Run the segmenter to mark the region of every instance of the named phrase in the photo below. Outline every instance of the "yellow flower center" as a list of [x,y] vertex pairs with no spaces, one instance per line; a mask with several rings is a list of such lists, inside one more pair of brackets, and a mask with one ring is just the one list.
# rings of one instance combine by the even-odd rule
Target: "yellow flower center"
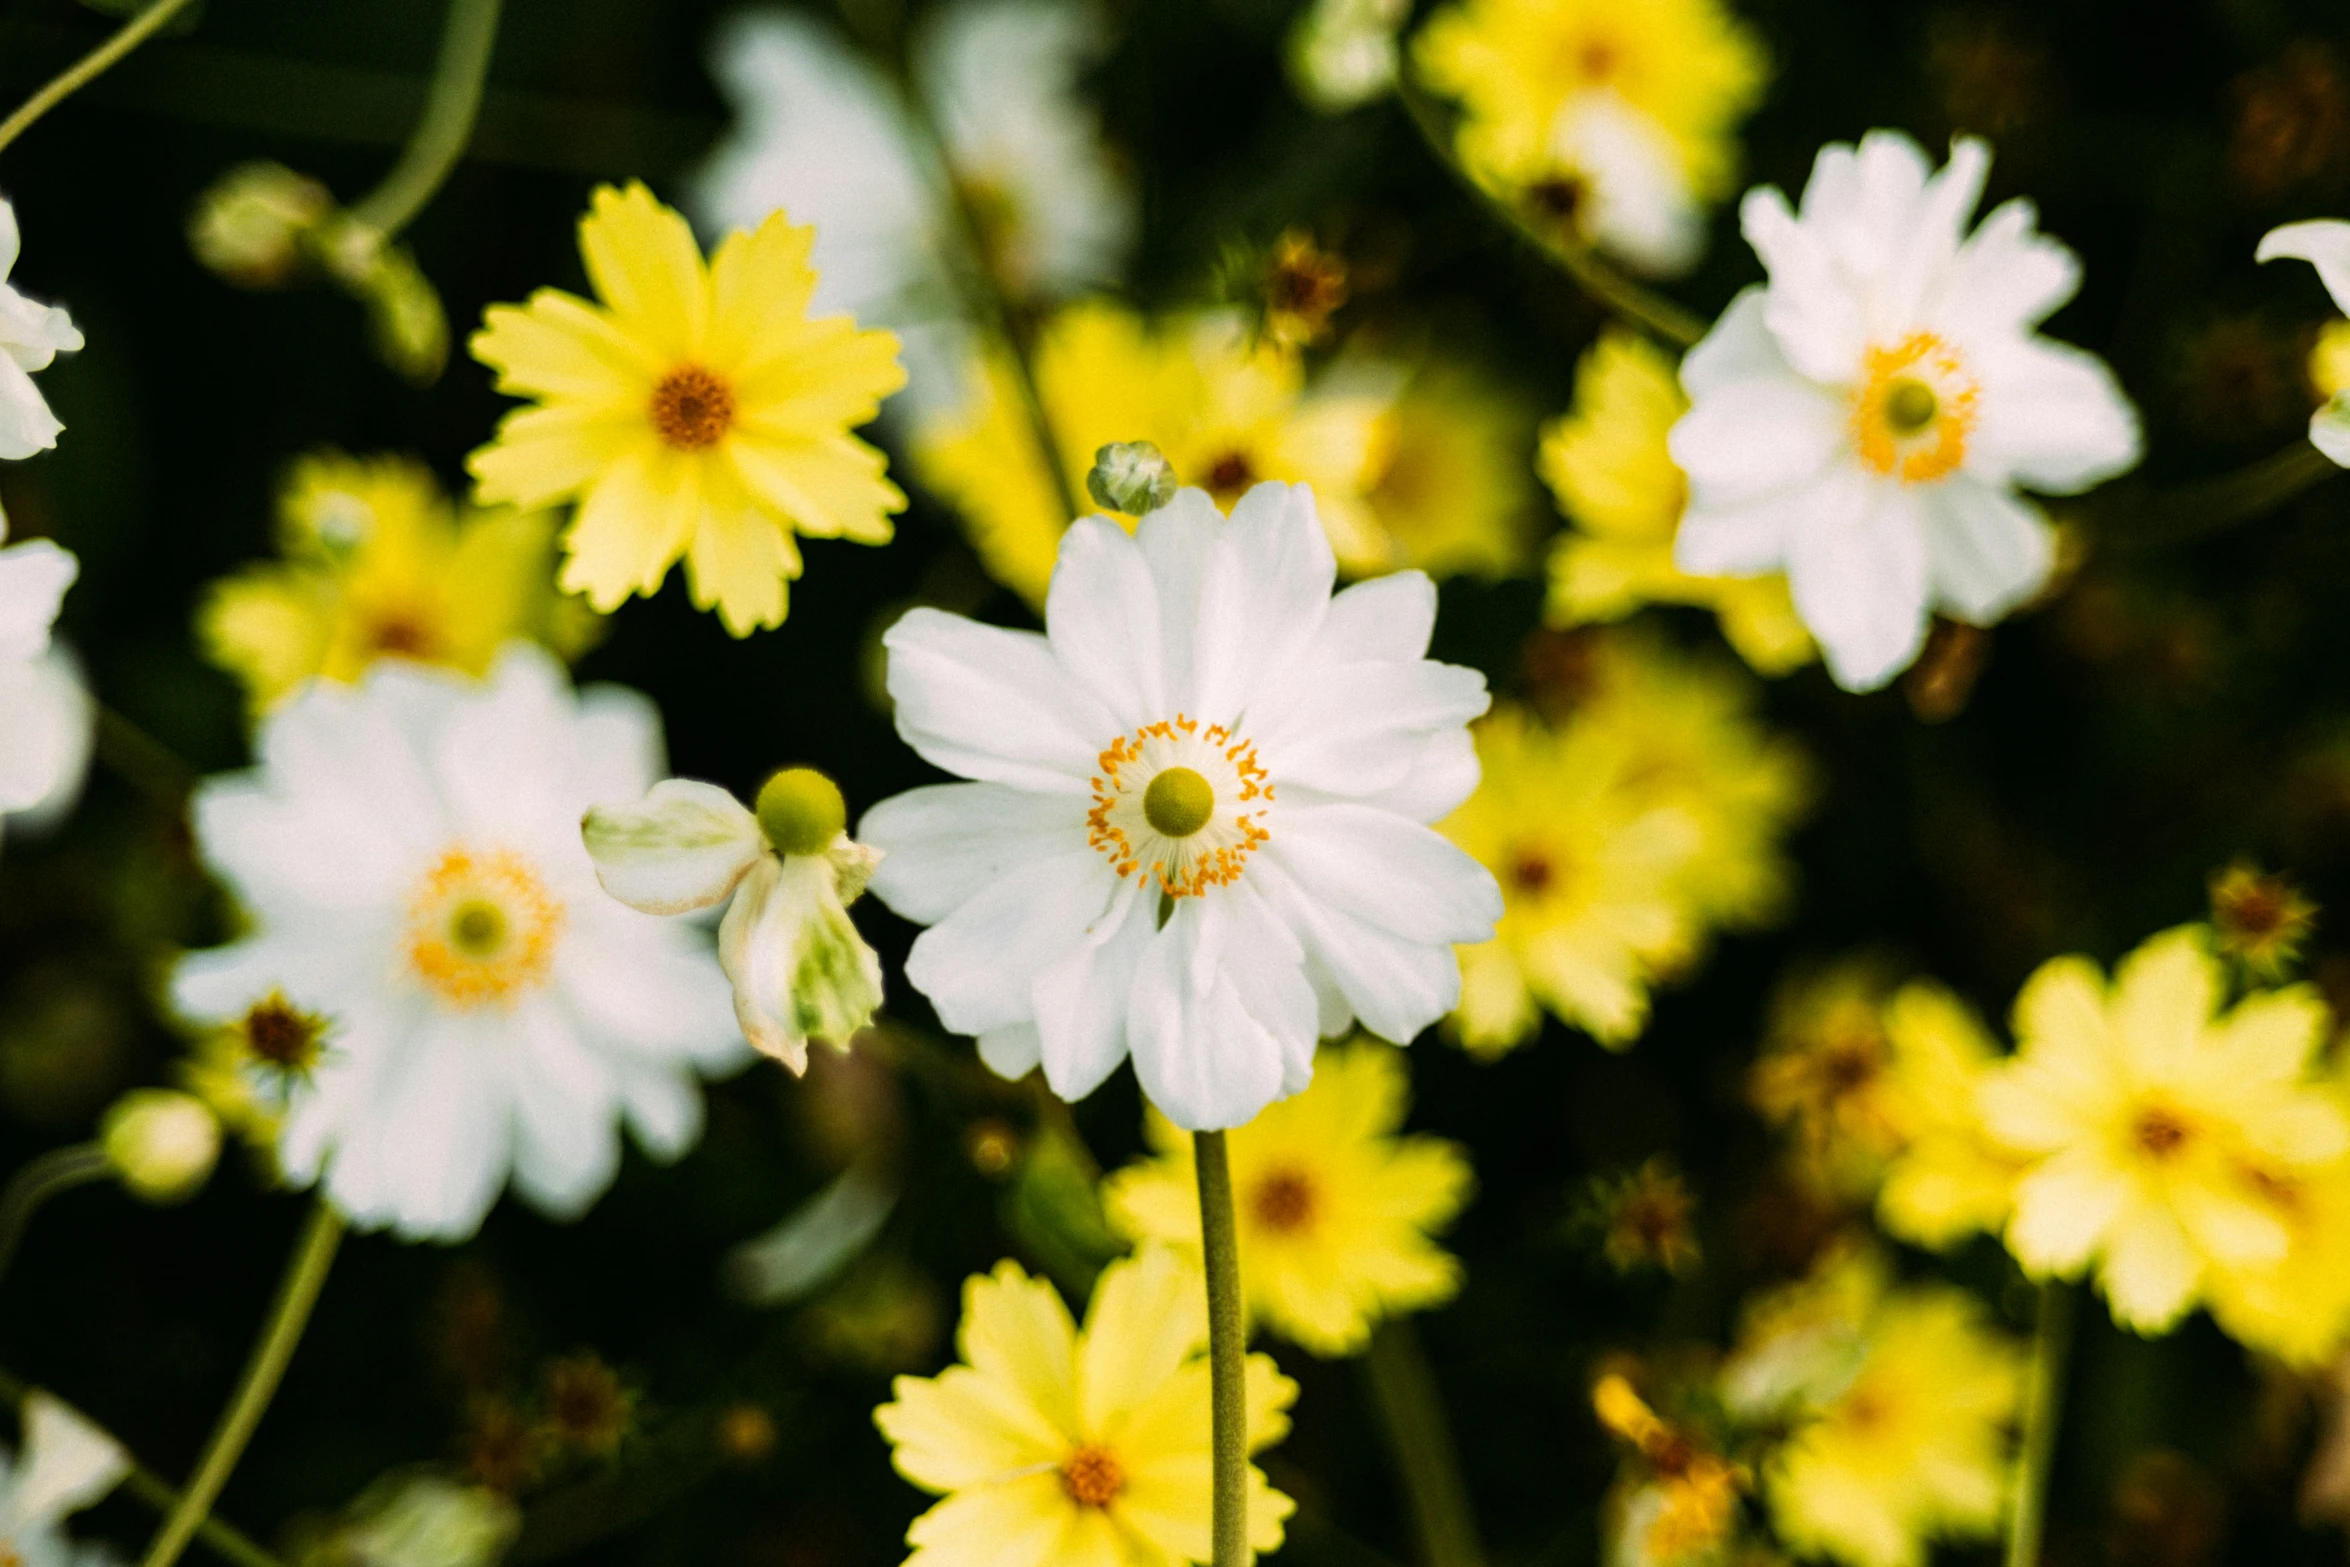
[[465,1009],[509,1001],[547,979],[565,913],[526,858],[506,850],[479,852],[461,845],[447,849],[411,895],[406,957],[417,977],[448,1004]]
[[736,402],[731,388],[711,371],[688,364],[672,371],[654,387],[649,411],[656,430],[667,445],[680,451],[694,451],[713,445],[727,433],[736,418]]
[[2182,1113],[2166,1105],[2150,1104],[2139,1109],[2131,1125],[2132,1137],[2140,1150],[2157,1162],[2166,1161],[2176,1155],[2189,1138],[2192,1129]]
[[1294,1234],[1310,1225],[1318,1206],[1318,1198],[1313,1185],[1304,1174],[1293,1169],[1278,1168],[1268,1172],[1254,1183],[1250,1199],[1251,1213],[1260,1227],[1278,1234]]
[[1088,1445],[1081,1447],[1064,1462],[1059,1471],[1062,1487],[1070,1499],[1084,1508],[1105,1509],[1125,1488],[1125,1475],[1114,1455],[1099,1446]]
[[1101,773],[1092,780],[1093,806],[1088,816],[1089,841],[1109,858],[1118,875],[1153,883],[1169,898],[1197,896],[1210,886],[1230,884],[1242,873],[1249,855],[1270,836],[1261,822],[1274,794],[1252,746],[1215,724],[1204,727],[1182,714],[1118,738],[1099,754]]
[[1941,480],[1964,461],[1967,439],[1977,420],[1978,387],[1954,348],[1934,333],[1916,333],[1894,345],[1871,347],[1865,355],[1863,381],[1853,397],[1850,426],[1853,442],[1863,461],[1878,473],[1912,483]]

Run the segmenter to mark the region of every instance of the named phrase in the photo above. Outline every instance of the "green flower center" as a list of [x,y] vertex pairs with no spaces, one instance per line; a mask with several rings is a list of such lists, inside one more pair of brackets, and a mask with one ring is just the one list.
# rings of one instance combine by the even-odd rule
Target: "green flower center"
[[486,900],[466,900],[452,914],[449,926],[449,942],[454,949],[467,957],[482,958],[495,954],[504,943],[509,923],[504,911]]
[[1146,820],[1155,831],[1168,838],[1185,838],[1199,831],[1211,820],[1215,805],[1214,789],[1198,771],[1179,766],[1162,769],[1151,781],[1145,791],[1142,810]]
[[786,855],[814,855],[826,852],[846,827],[845,801],[838,787],[820,771],[797,766],[776,772],[763,786],[756,801],[755,814],[765,838],[779,852]]
[[1934,390],[1919,380],[1903,378],[1896,381],[1887,389],[1882,406],[1886,423],[1898,436],[1913,436],[1931,425],[1939,412],[1939,400]]

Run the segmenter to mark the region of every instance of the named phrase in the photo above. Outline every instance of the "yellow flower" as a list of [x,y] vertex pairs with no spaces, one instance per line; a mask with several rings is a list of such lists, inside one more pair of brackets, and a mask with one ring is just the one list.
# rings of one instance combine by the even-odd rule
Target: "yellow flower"
[[2013,1210],[2016,1181],[2026,1163],[2025,1156],[1993,1135],[1978,1106],[1980,1088],[2000,1063],[1999,1051],[1974,1012],[1940,986],[1920,981],[1903,987],[1884,1010],[1884,1031],[1891,1047],[1893,1084],[1901,1099],[1906,1141],[1890,1164],[1877,1200],[1878,1219],[1889,1234],[1927,1248],[1945,1249],[1974,1232],[2001,1232]]
[[1724,1371],[1724,1400],[1741,1415],[1773,1415],[1790,1423],[1789,1435],[1763,1466],[1762,1491],[1779,1538],[1800,1553],[1825,1555],[1854,1567],[1920,1567],[1931,1541],[1979,1538],[1994,1533],[2002,1513],[2008,1429],[2017,1409],[2023,1360],[2015,1345],[1989,1325],[1975,1298],[1941,1284],[1888,1290],[1884,1263],[1867,1253],[1836,1253],[1814,1277],[1758,1302]]
[[555,594],[550,580],[555,522],[549,514],[500,510],[457,516],[423,465],[398,456],[361,459],[321,452],[295,464],[280,502],[281,562],[258,564],[211,586],[198,612],[198,634],[210,659],[239,677],[256,712],[265,710],[313,677],[353,683],[380,658],[398,657],[484,675],[501,646],[514,637],[534,637],[568,657],[582,650],[596,629],[587,610]]
[[[1436,15],[1415,41],[1415,62],[1430,86],[1461,101],[1464,117],[1456,139],[1459,156],[1473,177],[1509,192],[1559,188],[1544,210],[1576,218],[1585,235],[1606,241],[1615,227],[1636,241],[1625,249],[1671,252],[1677,247],[1652,231],[1685,228],[1689,220],[1662,216],[1613,224],[1591,206],[1676,209],[1727,194],[1737,173],[1736,125],[1760,99],[1768,70],[1759,43],[1717,0],[1466,0]],[[1668,186],[1669,190],[1610,190],[1626,178]]]
[[1686,963],[1695,946],[1694,913],[1684,891],[1703,836],[1696,821],[1675,805],[1647,800],[1626,784],[1631,764],[1619,735],[1576,725],[1554,730],[1520,708],[1501,706],[1475,727],[1482,780],[1476,793],[1438,828],[1494,873],[1504,893],[1504,913],[1492,942],[1461,949],[1462,993],[1456,1020],[1463,1046],[1484,1057],[1505,1053],[1534,1035],[1543,1007],[1614,1049],[1629,1044],[1646,1024],[1649,984]]
[[1894,1055],[1884,1012],[1888,983],[1880,965],[1866,958],[1848,958],[1784,984],[1773,1004],[1769,1032],[1748,1079],[1748,1096],[1763,1120],[1792,1132],[1794,1169],[1813,1189],[1844,1199],[1866,1198],[1883,1178],[1886,1162],[1906,1144],[1911,1132],[1912,1108],[1893,1073]]
[[1687,408],[1672,360],[1642,337],[1613,328],[1604,332],[1578,365],[1574,411],[1544,427],[1536,467],[1570,523],[1551,548],[1546,619],[1559,627],[1621,619],[1646,603],[1689,604],[1713,610],[1730,645],[1754,668],[1765,675],[1781,675],[1816,658],[1817,650],[1794,609],[1785,576],[1777,573],[1749,579],[1690,577],[1673,565],[1673,549],[1686,498],[1686,480],[1667,450],[1667,432]]
[[2146,1334],[2165,1330],[2204,1295],[2215,1272],[2266,1267],[2287,1259],[2294,1237],[2253,1172],[2272,1182],[2305,1179],[2350,1151],[2350,1116],[2308,1076],[2311,1059],[2327,1028],[2327,1011],[2312,990],[2300,986],[2253,995],[2222,1015],[2225,974],[2204,927],[2188,926],[2153,937],[2120,965],[2110,989],[2087,958],[2057,958],[2034,973],[2016,1002],[2014,1025],[2020,1053],[1985,1085],[1980,1100],[1991,1131],[2029,1157],[2006,1234],[2008,1246],[2032,1275],[2075,1276],[2094,1264],[2117,1321]]
[[[2289,1234],[2284,1257],[2266,1265],[2214,1267],[2210,1292],[2211,1313],[2222,1328],[2242,1343],[2303,1369],[2315,1369],[2336,1359],[2350,1343],[2350,1152],[2312,1171],[2298,1172],[2258,1165],[2249,1172],[2258,1194]],[[2350,1055],[2338,1055],[2327,1090],[2350,1113]]]
[[[1272,1105],[1228,1136],[1243,1285],[1252,1317],[1319,1355],[1349,1355],[1363,1350],[1379,1318],[1441,1303],[1459,1288],[1459,1263],[1430,1238],[1454,1219],[1472,1191],[1472,1172],[1460,1148],[1441,1139],[1396,1136],[1408,1109],[1408,1074],[1400,1051],[1367,1040],[1320,1051],[1308,1090]],[[1147,1129],[1158,1156],[1121,1170],[1108,1181],[1104,1200],[1113,1222],[1139,1240],[1172,1244],[1196,1260],[1199,1245],[1198,1206],[1191,1140],[1154,1111]]]
[[1667,1422],[1654,1411],[1620,1372],[1607,1372],[1593,1384],[1592,1405],[1601,1424],[1631,1447],[1636,1459],[1608,1500],[1609,1530],[1615,1542],[1610,1559],[1629,1567],[1663,1567],[1715,1558],[1736,1527],[1740,1497],[1752,1481],[1748,1471],[1707,1448],[1695,1433]]
[[1510,400],[1462,367],[1441,364],[1422,369],[1405,387],[1388,419],[1393,434],[1366,499],[1381,533],[1385,559],[1379,568],[1417,568],[1439,578],[1462,574],[1491,577],[1512,575],[1525,565],[1530,551],[1531,490],[1525,475],[1524,444],[1529,423]]
[[886,544],[904,497],[886,477],[883,455],[852,435],[905,380],[893,334],[859,330],[848,317],[808,318],[813,233],[774,213],[756,230],[729,235],[706,266],[685,221],[637,184],[596,190],[578,238],[599,303],[543,288],[523,306],[492,306],[470,348],[498,373],[498,389],[538,401],[507,414],[494,441],[468,459],[482,500],[535,508],[575,500],[560,584],[608,613],[633,593],[652,594],[682,556],[696,606],[714,608],[737,637],[785,619],[787,582],[802,571],[794,534]]
[[[968,1281],[957,1345],[963,1361],[934,1378],[899,1377],[875,1417],[902,1476],[945,1497],[910,1526],[908,1567],[1143,1567],[1210,1559],[1210,1415],[1204,1298],[1197,1275],[1166,1251],[1151,1249],[1103,1271],[1081,1331],[1049,1282],[1030,1278],[1010,1260]],[[1263,1354],[1247,1362],[1249,1441],[1253,1452],[1281,1439],[1296,1389]],[[1259,1553],[1278,1549],[1293,1503],[1250,1467],[1249,1542]]]
[[[1182,484],[1206,489],[1227,509],[1251,484],[1268,480],[1309,482],[1342,569],[1356,574],[1388,568],[1395,552],[1365,493],[1385,469],[1394,437],[1387,377],[1356,387],[1308,388],[1300,360],[1268,343],[1252,343],[1237,319],[1205,314],[1152,326],[1131,311],[1097,300],[1067,307],[1044,326],[1034,358],[1038,392],[1073,494],[1083,503],[1085,475],[1101,445],[1146,439],[1162,449]],[[987,365],[966,408],[919,431],[914,456],[919,479],[956,507],[983,562],[996,579],[1039,608],[1067,522],[1007,364]]]

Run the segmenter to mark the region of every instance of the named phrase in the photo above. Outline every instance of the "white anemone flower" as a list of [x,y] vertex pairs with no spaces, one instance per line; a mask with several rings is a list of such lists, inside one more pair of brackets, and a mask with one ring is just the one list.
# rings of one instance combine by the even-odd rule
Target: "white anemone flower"
[[1305,486],[1261,484],[1224,519],[1204,492],[1187,489],[1128,533],[1100,516],[1078,521],[1064,537],[1048,593],[1045,634],[1001,629],[926,608],[908,612],[884,637],[898,732],[929,762],[972,781],[917,789],[873,808],[857,835],[884,851],[872,888],[895,912],[925,925],[905,969],[950,1029],[977,1036],[985,1062],[1009,1078],[1038,1066],[1061,1098],[1082,1098],[1130,1055],[1145,1094],[1180,1127],[1234,1127],[1309,1082],[1316,1039],[1362,1024],[1404,1042],[1456,1005],[1461,980],[1453,946],[1488,939],[1502,904],[1492,877],[1428,826],[1472,793],[1479,774],[1466,724],[1489,705],[1482,675],[1425,659],[1436,595],[1423,573],[1401,572],[1333,594],[1334,556]]
[[737,125],[696,180],[688,205],[710,232],[753,227],[778,208],[815,229],[816,312],[842,311],[901,333],[912,395],[922,407],[942,408],[960,398],[972,345],[947,260],[955,243],[954,186],[979,218],[990,261],[1007,287],[1026,298],[1056,297],[1115,281],[1137,229],[1136,197],[1102,143],[1097,118],[1078,94],[1078,77],[1100,50],[1101,32],[1091,9],[1065,0],[958,0],[933,14],[915,41],[913,75],[948,156],[945,171],[909,123],[906,101],[875,67],[822,22],[782,11],[748,12],[721,28],[713,53],[713,70],[736,109]]
[[0,352],[0,435],[0,458],[21,459],[53,446],[63,426],[50,409],[30,374],[49,367],[58,352],[74,352],[84,347],[84,339],[64,309],[33,302],[5,281],[19,256],[20,234],[13,204],[0,198]]
[[1690,500],[1679,530],[1675,563],[1690,575],[1743,577],[1786,571],[1797,607],[1839,685],[1858,691],[1882,686],[1916,657],[1935,609],[1979,626],[1996,621],[2041,590],[2053,565],[2052,529],[2040,508],[2017,491],[2076,494],[2134,465],[2141,451],[2137,415],[2100,359],[2037,334],[2036,325],[2077,291],[2079,266],[2070,249],[2038,233],[2029,201],[2006,201],[1967,234],[1991,156],[1983,142],[1961,138],[1938,174],[1908,136],[1881,131],[1821,150],[1798,213],[1775,187],[1748,193],[1741,226],[1770,278],[1740,295],[1681,367],[1692,407],[1671,432],[1671,454],[1689,476]]
[[0,549],[0,818],[47,815],[72,802],[88,760],[92,710],[89,696],[70,657],[52,641],[51,630],[64,594],[79,574],[75,556],[47,540],[34,540]]
[[715,784],[670,778],[655,785],[640,804],[597,806],[582,821],[582,837],[606,892],[635,909],[657,915],[684,914],[732,899],[720,928],[718,955],[733,988],[737,1020],[752,1046],[803,1075],[811,1036],[842,1049],[869,1023],[883,996],[880,959],[861,938],[846,910],[866,887],[880,854],[846,836],[843,798],[829,779],[807,768],[777,772],[760,791],[755,813]]
[[197,1021],[226,1024],[272,998],[328,1020],[323,1059],[288,1095],[277,1154],[294,1183],[315,1183],[354,1224],[444,1240],[470,1235],[510,1177],[519,1194],[555,1218],[576,1216],[608,1186],[617,1169],[621,1120],[656,1158],[680,1155],[698,1136],[702,1108],[696,1074],[724,1071],[748,1059],[702,933],[628,909],[601,893],[578,827],[592,802],[641,794],[665,769],[658,715],[640,694],[607,686],[572,693],[560,668],[543,650],[516,643],[482,683],[413,665],[381,664],[356,688],[318,682],[267,718],[258,737],[259,767],[204,783],[193,808],[199,846],[251,913],[251,933],[232,945],[183,957],[172,984],[178,1006]]
[[21,1567],[67,1567],[111,1561],[113,1555],[102,1546],[78,1546],[62,1533],[63,1518],[102,1499],[129,1471],[131,1460],[121,1445],[89,1419],[46,1392],[37,1389],[28,1393],[22,1404],[23,1444],[14,1458],[0,1456],[0,1550]]
[[[2350,221],[2318,220],[2284,225],[2265,234],[2256,251],[2256,262],[2288,257],[2309,261],[2337,307],[2350,314]],[[2329,459],[2339,466],[2350,467],[2350,390],[2336,393],[2311,416],[2308,439]]]

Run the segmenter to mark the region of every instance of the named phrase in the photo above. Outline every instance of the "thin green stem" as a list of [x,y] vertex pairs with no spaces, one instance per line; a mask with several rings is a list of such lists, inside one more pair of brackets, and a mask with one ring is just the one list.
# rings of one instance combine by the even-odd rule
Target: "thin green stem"
[[50,1199],[66,1191],[104,1179],[111,1173],[112,1165],[100,1143],[82,1143],[51,1150],[25,1163],[0,1191],[0,1277],[5,1274],[35,1213]]
[[257,1344],[186,1489],[156,1535],[144,1559],[143,1567],[172,1567],[209,1514],[271,1400],[305,1328],[336,1253],[345,1225],[330,1203],[321,1198],[313,1205]]
[[[196,1536],[236,1567],[287,1567],[279,1559],[259,1546],[240,1530],[217,1519],[208,1519],[199,1529]],[[153,1470],[132,1458],[120,1489],[157,1512],[167,1514],[179,1503],[180,1493]],[[19,1410],[33,1387],[7,1370],[0,1368],[0,1401]]]
[[191,791],[198,775],[176,752],[109,706],[99,704],[95,712],[94,748],[99,759],[159,804],[178,809]]
[[2098,541],[2124,550],[2183,544],[2261,517],[2343,470],[2305,440],[2235,471],[2164,490],[2119,485],[2098,495],[2094,511]]
[[2034,1335],[2028,1371],[2022,1432],[2014,1467],[2004,1567],[2038,1567],[2041,1555],[2049,1477],[2054,1456],[2075,1306],[2076,1288],[2058,1279],[2039,1285]]
[[472,135],[499,26],[502,0],[450,0],[440,49],[423,112],[398,162],[376,189],[349,208],[349,219],[386,241],[403,229],[432,198],[462,155]]
[[1400,1472],[1422,1546],[1425,1567],[1484,1567],[1485,1560],[1472,1506],[1432,1369],[1408,1320],[1393,1317],[1376,1328],[1363,1363],[1371,1391]]
[[192,0],[154,0],[153,4],[111,35],[104,43],[46,84],[0,123],[0,150],[5,148],[55,106],[114,65],[170,21]]
[[1247,1492],[1248,1461],[1245,1340],[1235,1216],[1225,1132],[1195,1131],[1194,1142],[1209,1325],[1213,1467],[1211,1567],[1245,1567],[1251,1559],[1248,1539]]
[[1706,334],[1708,322],[1677,304],[1640,286],[1613,269],[1591,248],[1542,227],[1477,181],[1459,161],[1438,105],[1408,79],[1398,81],[1397,96],[1427,146],[1462,187],[1515,234],[1563,269],[1589,297],[1677,349],[1690,348]]

